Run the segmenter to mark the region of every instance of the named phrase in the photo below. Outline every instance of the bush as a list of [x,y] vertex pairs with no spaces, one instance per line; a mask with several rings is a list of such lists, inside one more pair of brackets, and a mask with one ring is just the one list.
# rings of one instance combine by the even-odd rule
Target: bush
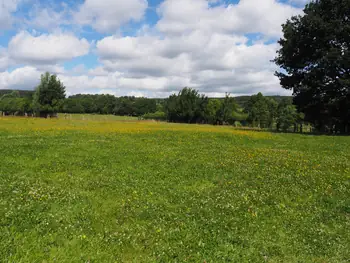
[[143,119],[150,120],[165,121],[167,119],[166,116],[165,112],[158,111],[154,113],[148,113],[144,115],[143,114]]

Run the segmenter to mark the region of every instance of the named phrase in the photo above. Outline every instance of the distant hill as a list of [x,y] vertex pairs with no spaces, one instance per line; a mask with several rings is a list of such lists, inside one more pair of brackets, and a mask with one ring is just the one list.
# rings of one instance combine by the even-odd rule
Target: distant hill
[[0,97],[6,94],[9,94],[13,92],[13,91],[17,91],[20,95],[22,97],[32,97],[34,93],[34,91],[26,90],[1,90],[0,88]]

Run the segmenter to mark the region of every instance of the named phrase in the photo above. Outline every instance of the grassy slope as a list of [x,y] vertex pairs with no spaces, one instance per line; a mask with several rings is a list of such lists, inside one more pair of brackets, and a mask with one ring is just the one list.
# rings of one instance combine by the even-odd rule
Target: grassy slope
[[318,262],[346,262],[350,257],[350,181],[350,137],[321,137],[275,134],[233,130],[226,127],[107,121],[47,120],[0,118],[0,261],[9,262],[96,262]]

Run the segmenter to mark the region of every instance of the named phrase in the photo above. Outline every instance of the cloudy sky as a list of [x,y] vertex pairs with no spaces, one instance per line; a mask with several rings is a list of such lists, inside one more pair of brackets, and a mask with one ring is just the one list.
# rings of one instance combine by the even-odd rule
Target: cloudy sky
[[281,24],[293,15],[300,14],[307,0],[0,0],[0,89],[33,89],[38,83],[41,73],[48,71],[57,74],[66,86],[67,94],[90,93],[155,97],[164,97],[186,86],[195,88],[210,96],[222,96],[226,91],[236,96],[261,92],[267,95],[278,94],[282,95],[290,93],[281,88],[278,80],[273,73],[277,68],[269,61],[274,58],[278,46],[277,41],[281,36]]

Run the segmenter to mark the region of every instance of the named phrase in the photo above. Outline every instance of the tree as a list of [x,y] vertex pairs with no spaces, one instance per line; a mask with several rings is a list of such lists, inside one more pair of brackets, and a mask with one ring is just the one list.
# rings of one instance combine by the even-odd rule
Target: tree
[[221,113],[223,122],[230,122],[232,119],[233,114],[236,109],[237,109],[237,106],[235,102],[234,98],[230,97],[229,93],[228,95],[227,93],[223,101],[222,106]]
[[81,100],[78,100],[73,98],[69,98],[65,100],[62,108],[65,113],[84,113],[84,108],[80,101]]
[[248,115],[247,120],[253,127],[266,128],[271,128],[273,124],[275,116],[276,104],[276,102],[272,99],[265,97],[260,93],[256,94],[258,95],[252,95],[247,102],[245,106],[245,111]]
[[167,99],[164,107],[166,112],[168,121],[172,122],[193,123],[206,123],[223,125],[224,123],[233,124],[237,121],[241,121],[246,119],[246,115],[240,110],[234,98],[227,94],[224,99],[210,99],[204,95],[202,95],[196,90],[189,88],[183,88],[177,95],[173,94]]
[[207,97],[198,93],[198,91],[190,88],[184,88],[177,94],[179,95],[174,94],[170,96],[167,100],[165,107],[167,115],[168,120],[172,122],[176,122],[193,123],[203,122],[205,117],[205,112],[207,105],[208,101]]
[[136,109],[134,105],[135,103],[135,97],[119,97],[117,101],[114,110],[114,114],[122,116],[136,116]]
[[350,0],[316,0],[305,6],[304,15],[294,16],[283,25],[283,37],[279,41],[281,47],[274,62],[284,70],[276,73],[283,87],[292,90],[294,95],[294,102],[300,111],[305,114],[305,120],[311,123],[321,131],[349,133],[350,129]]
[[229,124],[233,124],[237,121],[241,121],[246,119],[246,118],[239,108],[234,98],[229,95],[231,94],[226,94],[225,98],[222,101],[222,106],[220,110],[220,116],[221,124],[227,123]]
[[222,101],[218,99],[210,99],[207,104],[205,112],[206,119],[205,117],[207,123],[214,124],[222,123],[223,121],[221,113],[222,105]]
[[65,88],[63,84],[57,77],[56,75],[52,75],[47,72],[41,76],[41,81],[39,85],[36,89],[34,94],[33,101],[33,107],[36,112],[42,117],[53,116],[60,110],[64,102],[65,96]]
[[141,116],[148,113],[153,113],[157,111],[157,104],[155,100],[149,99],[142,97],[140,98],[136,98],[134,105],[135,107],[137,116]]
[[266,97],[268,107],[269,115],[268,113],[267,126],[270,128],[272,128],[275,122],[275,120],[277,116],[277,110],[278,104],[274,99]]
[[20,93],[17,91],[12,91],[12,92],[8,94],[4,94],[0,99],[0,111],[4,113],[6,115],[17,115],[22,116],[32,111],[31,104],[31,98],[27,96],[28,97],[20,97]]
[[156,111],[158,112],[151,113],[147,113],[142,116],[143,119],[148,120],[165,121],[166,119],[166,113],[161,111]]
[[292,103],[287,100],[284,100],[279,103],[277,110],[276,128],[277,132],[281,130],[285,132],[289,130],[296,122],[297,115],[297,111],[295,107]]

